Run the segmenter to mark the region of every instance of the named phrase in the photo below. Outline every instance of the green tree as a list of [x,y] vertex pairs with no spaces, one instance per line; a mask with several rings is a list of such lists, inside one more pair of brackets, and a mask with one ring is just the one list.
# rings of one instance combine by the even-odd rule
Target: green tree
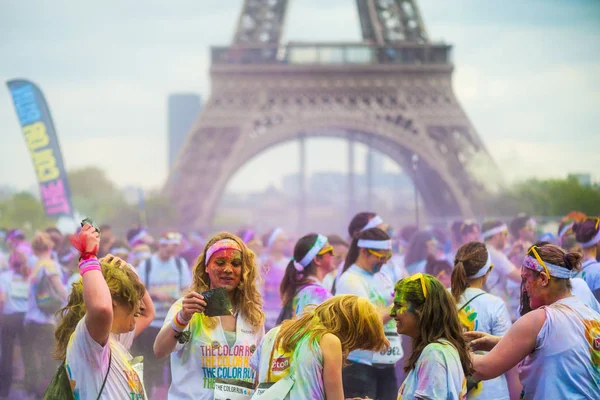
[[54,224],[53,220],[47,217],[44,209],[40,201],[30,193],[26,192],[22,192],[16,194],[9,198],[0,202],[0,226],[8,228],[13,228],[17,227],[25,231],[26,234],[30,234],[36,230],[42,229]]

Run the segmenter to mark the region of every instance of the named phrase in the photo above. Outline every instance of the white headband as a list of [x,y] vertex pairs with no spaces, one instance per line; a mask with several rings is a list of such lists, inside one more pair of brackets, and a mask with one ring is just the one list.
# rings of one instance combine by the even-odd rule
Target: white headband
[[508,228],[506,224],[503,224],[499,226],[488,230],[483,232],[482,235],[483,239],[487,239],[499,233],[506,232],[508,232]]
[[282,229],[280,228],[275,228],[271,235],[269,237],[267,241],[266,246],[268,248],[270,248],[278,235],[282,232]]
[[492,265],[491,255],[489,251],[487,251],[488,254],[486,264],[475,274],[471,276],[467,276],[468,279],[476,279],[484,276],[490,269]]
[[135,245],[135,244],[149,234],[143,229],[141,231],[129,240],[130,245]]
[[574,226],[574,222],[573,222],[566,224],[563,228],[563,229],[558,232],[558,237],[561,238],[566,234],[566,232]]
[[181,240],[175,239],[160,238],[159,243],[161,245],[177,245],[181,244]]
[[369,221],[361,230],[362,231],[376,227],[384,222],[382,218],[379,216],[377,215],[372,218]]
[[593,238],[589,241],[584,243],[580,243],[583,248],[588,248],[593,246],[600,242],[600,229],[599,229],[594,238]]
[[385,250],[391,250],[392,248],[392,241],[388,239],[389,240],[373,240],[359,239],[356,245],[360,248],[374,249]]
[[328,240],[324,235],[318,234],[315,242],[311,248],[305,256],[301,260],[297,262],[294,259],[294,267],[298,272],[302,272],[312,261],[323,248]]

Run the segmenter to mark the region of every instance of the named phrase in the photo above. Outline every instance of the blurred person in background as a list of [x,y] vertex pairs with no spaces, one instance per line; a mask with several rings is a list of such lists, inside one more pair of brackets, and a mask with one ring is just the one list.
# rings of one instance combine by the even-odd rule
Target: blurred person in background
[[286,269],[280,288],[281,296],[284,306],[277,320],[277,325],[288,319],[292,319],[304,312],[306,305],[319,305],[332,296],[331,292],[321,284],[325,276],[335,269],[334,258],[334,250],[326,236],[318,234],[308,234],[299,239],[295,247],[293,257]]
[[[0,327],[0,378],[0,399],[7,400],[12,385],[14,364],[13,359],[16,341],[18,341],[21,351],[20,353],[24,363],[26,358],[33,358],[32,346],[24,340],[25,336],[24,318],[27,307],[29,288],[29,269],[26,254],[17,248],[11,252],[9,259],[9,269],[0,274],[0,309],[2,313],[2,321]],[[24,379],[30,381],[29,376]]]
[[418,231],[412,238],[408,245],[405,255],[404,262],[404,266],[410,276],[416,273],[424,273],[428,257],[431,256],[437,258],[438,252],[438,243],[432,232],[428,231]]
[[277,319],[282,308],[282,300],[280,294],[280,286],[284,276],[289,259],[284,253],[288,242],[288,238],[281,228],[274,228],[268,232],[263,236],[264,250],[259,262],[263,278],[263,292],[262,294],[264,303],[263,308],[266,318],[265,329],[270,329],[276,325]]
[[155,243],[153,239],[145,229],[139,227],[128,230],[126,237],[131,250],[128,262],[136,268],[138,267],[141,262],[149,258],[152,254],[152,250],[151,246]]
[[483,223],[481,231],[484,242],[489,253],[494,267],[490,273],[486,281],[485,290],[490,293],[502,299],[507,306],[511,315],[511,318],[514,322],[519,316],[519,306],[521,278],[521,274],[518,268],[512,263],[504,252],[507,245],[508,237],[508,227],[502,221],[496,220],[488,220]]
[[64,241],[64,237],[58,228],[54,227],[49,227],[44,230],[50,237],[53,243],[52,257],[55,262],[60,263],[57,252],[61,248]]
[[252,228],[243,228],[239,231],[237,236],[241,238],[248,247],[254,252],[257,257],[260,257],[263,251],[264,246],[262,240]]
[[537,225],[535,220],[529,215],[522,213],[514,217],[509,224],[509,231],[512,241],[512,247],[508,254],[508,258],[516,265],[520,265],[526,254],[527,249],[535,243],[536,239],[536,231]]
[[597,260],[598,254],[598,250],[600,247],[600,218],[596,217],[588,217],[585,221],[573,224],[573,229],[577,241],[581,246],[583,250],[583,256],[582,269],[577,273],[576,277],[583,278],[592,291],[596,299],[600,300],[600,264]]
[[480,240],[481,232],[479,225],[476,220],[466,220],[464,221],[455,221],[451,226],[452,250],[448,253],[447,258],[451,265],[453,264],[456,253],[461,246],[467,243]]
[[428,256],[426,265],[425,269],[425,273],[433,276],[440,281],[444,287],[449,288],[451,284],[452,266],[447,260],[443,259],[438,259],[430,255]]
[[390,258],[392,245],[390,236],[379,228],[374,227],[359,232],[353,239],[345,262],[342,274],[336,283],[335,294],[352,294],[368,299],[378,310],[385,331],[386,337],[390,343],[389,351],[378,352],[358,350],[351,352],[348,357],[348,365],[343,371],[344,391],[347,397],[363,397],[367,396],[383,400],[394,399],[397,391],[397,385],[394,366],[402,356],[402,344],[390,315],[393,297],[394,283],[388,280],[384,282],[385,274],[377,274]]
[[57,365],[52,359],[51,352],[53,335],[55,324],[55,312],[67,302],[67,292],[61,280],[61,272],[59,267],[52,257],[52,252],[54,244],[49,235],[44,232],[37,232],[32,240],[31,247],[38,260],[30,275],[30,283],[28,297],[28,305],[24,320],[25,324],[25,340],[32,349],[33,357],[25,359],[26,378],[25,388],[28,393],[36,398],[41,398],[53,375]]
[[155,316],[149,327],[138,337],[133,347],[133,354],[143,355],[145,360],[144,382],[147,391],[153,394],[153,387],[160,387],[171,383],[164,381],[163,377],[165,368],[168,364],[166,359],[157,359],[154,355],[153,347],[155,339],[163,325],[166,316],[171,305],[187,291],[192,281],[191,271],[186,261],[182,257],[177,257],[176,253],[181,241],[181,234],[174,232],[167,232],[158,240],[158,252],[139,264],[137,270],[140,280],[148,292],[153,302],[155,309]]
[[333,283],[335,282],[336,278],[343,268],[343,264],[345,260],[349,247],[349,243],[339,235],[331,234],[327,236],[329,243],[333,248],[334,255],[333,260],[334,269],[323,279],[322,284],[325,288],[331,292],[333,289]]
[[199,255],[202,251],[205,244],[205,240],[201,234],[197,232],[192,232],[187,235],[187,241],[185,237],[182,240],[182,246],[185,242],[185,247],[179,251],[179,255],[184,258],[189,265],[194,265]]
[[119,239],[115,239],[112,243],[108,253],[119,258],[126,261],[129,257],[131,251],[128,243],[124,240]]
[[113,246],[113,244],[116,239],[113,233],[110,225],[104,224],[99,227],[101,234],[100,240],[100,244],[98,256],[103,257],[110,253],[110,250]]

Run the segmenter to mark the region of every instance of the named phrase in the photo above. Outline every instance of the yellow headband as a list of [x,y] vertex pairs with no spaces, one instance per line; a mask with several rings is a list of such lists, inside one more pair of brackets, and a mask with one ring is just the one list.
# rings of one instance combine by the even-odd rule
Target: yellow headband
[[420,280],[421,285],[424,297],[426,298],[427,296],[427,291],[425,281],[425,276],[421,273],[416,273],[408,278],[408,281],[414,281],[418,279]]

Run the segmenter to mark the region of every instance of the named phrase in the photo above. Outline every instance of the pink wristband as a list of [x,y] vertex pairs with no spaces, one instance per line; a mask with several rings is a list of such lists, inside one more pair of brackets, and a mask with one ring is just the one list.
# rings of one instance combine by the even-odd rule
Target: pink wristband
[[79,263],[80,275],[82,276],[86,273],[92,270],[96,270],[101,272],[101,266],[98,260],[96,259],[88,259],[90,260],[83,261]]

